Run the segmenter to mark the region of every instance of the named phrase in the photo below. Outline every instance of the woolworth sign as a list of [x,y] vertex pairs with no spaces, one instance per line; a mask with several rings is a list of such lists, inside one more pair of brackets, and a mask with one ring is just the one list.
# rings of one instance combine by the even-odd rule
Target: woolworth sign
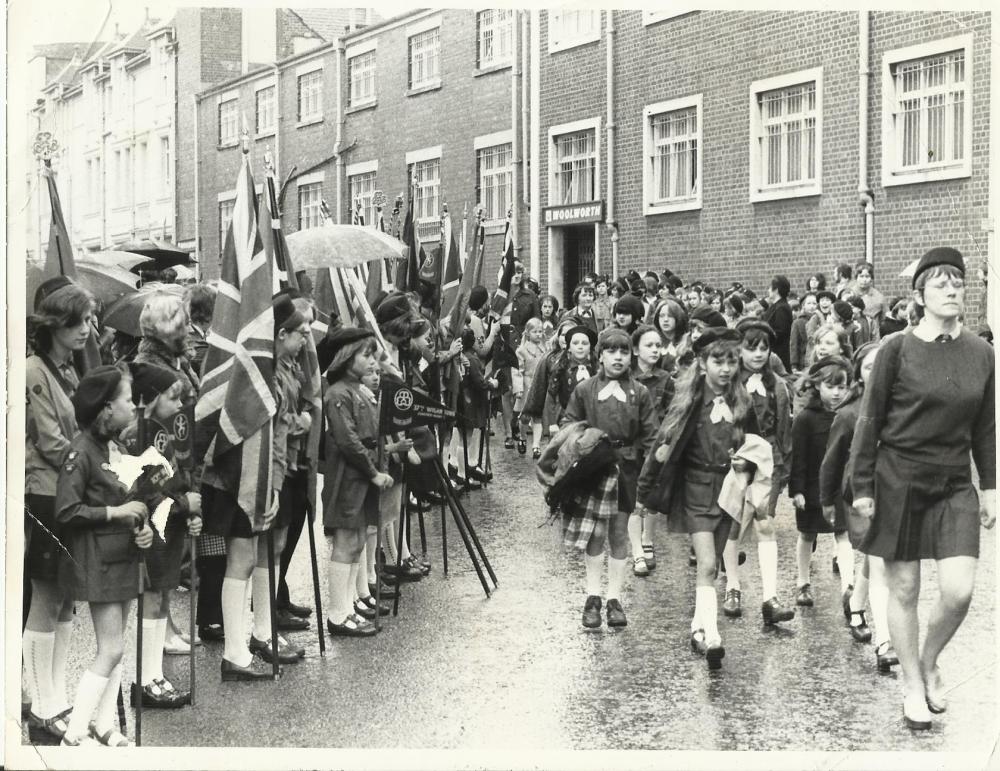
[[543,217],[544,225],[548,227],[602,222],[604,218],[604,200],[573,204],[547,207],[543,209]]

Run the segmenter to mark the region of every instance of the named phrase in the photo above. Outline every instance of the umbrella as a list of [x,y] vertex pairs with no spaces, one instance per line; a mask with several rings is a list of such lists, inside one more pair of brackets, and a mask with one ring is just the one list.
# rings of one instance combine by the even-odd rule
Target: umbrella
[[307,270],[327,268],[348,268],[379,259],[401,259],[404,255],[405,245],[399,240],[373,228],[353,225],[328,225],[306,229],[287,235],[286,241],[292,262],[296,270]]
[[[91,292],[104,308],[123,296],[136,293],[138,280],[135,275],[119,267],[94,263],[87,261],[78,261],[76,265],[77,274],[76,282]],[[36,290],[48,278],[40,269],[30,265],[27,274],[27,306],[32,307]]]
[[904,270],[899,273],[899,277],[903,277],[912,278],[916,270],[916,268],[920,260],[920,257],[910,263]]
[[84,261],[100,265],[118,267],[131,272],[138,272],[138,270],[156,267],[156,263],[147,257],[132,252],[113,250],[89,252],[82,257]]
[[151,283],[146,285],[140,290],[128,296],[123,297],[107,308],[104,318],[105,325],[135,337],[142,337],[139,322],[140,315],[147,301],[156,296],[167,296],[184,297],[184,287],[174,284]]
[[149,238],[139,242],[135,242],[122,247],[122,251],[138,254],[151,258],[156,264],[151,267],[161,269],[178,265],[187,265],[195,262],[189,253],[169,242]]

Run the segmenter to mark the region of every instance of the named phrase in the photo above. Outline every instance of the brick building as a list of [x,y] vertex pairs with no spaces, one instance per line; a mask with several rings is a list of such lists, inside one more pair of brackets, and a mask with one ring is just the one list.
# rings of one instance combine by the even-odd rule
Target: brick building
[[[567,294],[585,269],[669,268],[688,280],[701,278],[722,286],[735,279],[761,289],[773,273],[785,272],[797,289],[814,270],[831,275],[834,264],[870,257],[876,266],[876,283],[889,295],[910,287],[897,273],[931,246],[945,244],[961,249],[973,270],[985,260],[989,224],[990,14],[981,12],[751,12],[552,11],[534,13],[531,74],[537,73],[537,124],[532,125],[532,161],[539,193],[531,224],[532,251],[538,254],[537,270],[555,294]],[[982,282],[972,281],[968,311],[973,320],[983,312]]]

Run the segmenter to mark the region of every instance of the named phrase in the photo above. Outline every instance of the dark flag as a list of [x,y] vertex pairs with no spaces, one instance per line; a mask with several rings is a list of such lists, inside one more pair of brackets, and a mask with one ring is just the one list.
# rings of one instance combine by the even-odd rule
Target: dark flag
[[494,311],[502,316],[507,315],[505,312],[510,301],[512,279],[515,265],[513,242],[513,235],[511,227],[510,213],[508,211],[504,241],[504,249],[501,263],[498,273],[498,286],[491,302],[491,307]]
[[395,380],[385,379],[380,386],[381,406],[379,433],[383,435],[407,430],[415,427],[432,425],[455,418],[455,411],[401,382]]
[[424,255],[413,218],[413,199],[411,195],[404,223],[403,236],[403,241],[406,245],[408,250],[405,263],[401,263],[399,267],[403,269],[402,281],[397,274],[395,282],[397,288],[402,291],[412,291],[419,292],[420,286],[420,279],[419,274]]

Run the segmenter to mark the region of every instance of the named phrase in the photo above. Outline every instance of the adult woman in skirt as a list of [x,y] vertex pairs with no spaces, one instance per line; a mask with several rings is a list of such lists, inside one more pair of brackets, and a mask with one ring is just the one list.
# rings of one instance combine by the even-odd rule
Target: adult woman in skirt
[[[929,729],[932,714],[946,710],[945,691],[937,664],[940,653],[964,620],[971,600],[979,548],[979,526],[992,527],[995,520],[995,433],[994,354],[990,345],[962,326],[965,264],[961,254],[951,247],[937,247],[924,254],[913,276],[914,298],[922,318],[912,331],[892,337],[878,353],[852,443],[854,508],[873,521],[860,550],[884,559],[889,592],[888,625],[904,677],[904,720],[911,729]],[[919,646],[918,608],[921,558],[936,560],[940,594],[932,610],[922,650]],[[970,450],[979,472],[981,500],[971,485]]]
[[35,296],[35,315],[28,320],[34,354],[26,362],[27,406],[25,456],[26,576],[32,587],[30,607],[23,636],[23,658],[26,690],[31,702],[28,722],[60,739],[65,733],[70,710],[65,687],[66,662],[73,623],[73,602],[57,584],[59,557],[63,550],[54,510],[56,487],[60,465],[78,429],[71,398],[79,383],[79,373],[73,362],[73,353],[82,350],[92,330],[94,300],[88,292],[63,276],[42,283]]

